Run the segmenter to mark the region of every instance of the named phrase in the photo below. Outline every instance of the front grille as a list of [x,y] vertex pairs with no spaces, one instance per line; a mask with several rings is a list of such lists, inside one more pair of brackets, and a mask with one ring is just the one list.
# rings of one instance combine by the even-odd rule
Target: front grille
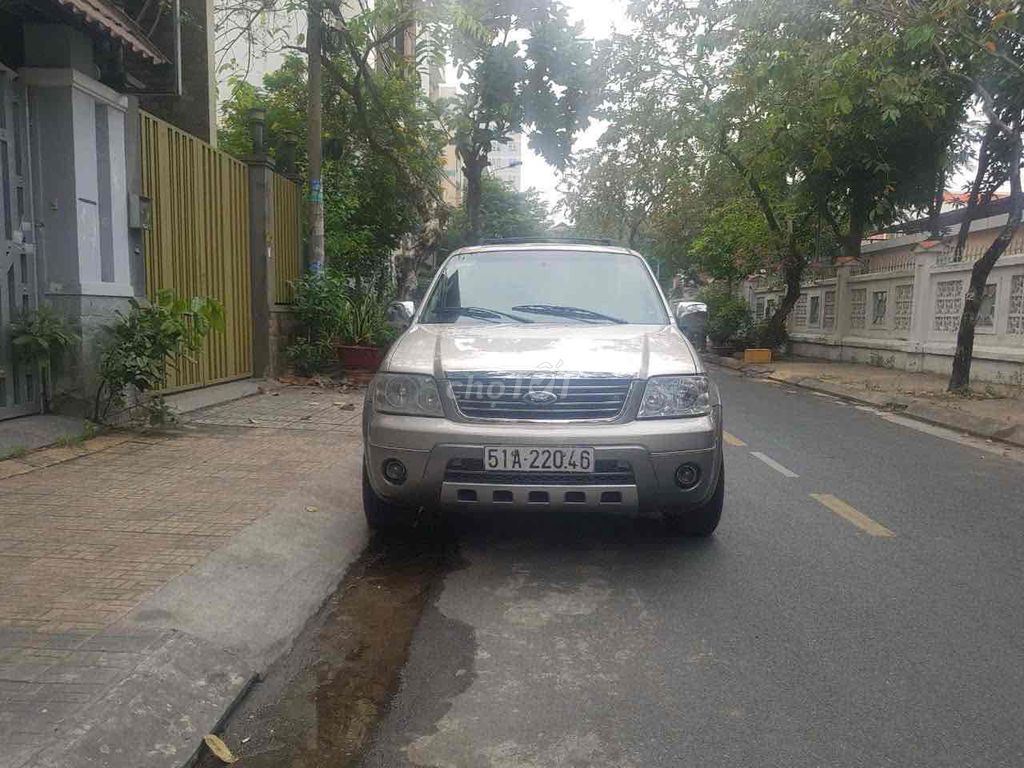
[[511,485],[635,485],[635,476],[630,463],[616,460],[596,460],[595,472],[589,473],[484,471],[483,459],[464,458],[450,460],[447,466],[444,479],[448,482],[463,483]]
[[[524,375],[520,377],[469,375],[450,376],[448,381],[460,412],[467,417],[475,419],[556,421],[613,419],[621,413],[634,379],[619,377],[557,377]],[[542,396],[536,393],[546,393],[550,402],[535,402]]]

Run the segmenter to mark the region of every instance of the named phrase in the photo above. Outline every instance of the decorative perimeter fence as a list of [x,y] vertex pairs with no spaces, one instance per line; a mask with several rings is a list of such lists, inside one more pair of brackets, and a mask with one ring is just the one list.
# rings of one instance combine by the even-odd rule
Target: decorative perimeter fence
[[[961,260],[955,260],[947,243],[923,243],[919,246],[869,252],[861,264],[837,267],[835,277],[808,280],[789,318],[789,332],[793,351],[800,355],[946,374],[950,372],[965,295],[980,246],[973,246]],[[996,265],[988,279],[977,323],[973,378],[1024,387],[1024,237],[1018,237]],[[759,278],[747,281],[744,291],[756,317],[767,317],[782,298],[782,287]]]

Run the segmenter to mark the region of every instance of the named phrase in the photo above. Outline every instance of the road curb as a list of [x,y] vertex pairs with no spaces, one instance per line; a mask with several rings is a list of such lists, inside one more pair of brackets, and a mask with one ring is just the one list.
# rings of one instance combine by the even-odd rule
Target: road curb
[[922,403],[903,395],[884,395],[850,390],[844,387],[810,378],[792,379],[776,376],[760,367],[746,365],[735,359],[705,354],[704,359],[707,363],[731,369],[749,377],[765,378],[775,382],[834,396],[852,402],[890,410],[915,420],[984,439],[1000,441],[1016,447],[1024,447],[1024,425],[1006,425],[985,417],[978,417]]

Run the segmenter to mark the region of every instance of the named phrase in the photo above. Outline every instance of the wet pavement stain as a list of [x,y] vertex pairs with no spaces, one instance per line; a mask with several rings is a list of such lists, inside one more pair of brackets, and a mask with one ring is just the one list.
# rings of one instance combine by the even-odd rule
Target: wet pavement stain
[[[402,538],[377,538],[318,614],[308,623],[288,653],[277,661],[229,718],[222,737],[245,768],[343,768],[356,765],[376,723],[398,687],[414,631],[437,594],[445,574],[460,565],[453,537],[441,529],[415,532]],[[198,768],[218,768],[224,764],[207,751],[197,761]],[[467,686],[473,677],[471,669],[464,671],[457,684]]]

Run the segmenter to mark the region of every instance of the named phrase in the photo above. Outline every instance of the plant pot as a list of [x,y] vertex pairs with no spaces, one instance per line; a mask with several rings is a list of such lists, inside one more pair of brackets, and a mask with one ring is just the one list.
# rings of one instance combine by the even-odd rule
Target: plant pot
[[384,349],[372,346],[352,345],[337,345],[336,350],[339,361],[345,371],[357,371],[374,372],[379,368],[385,353]]
[[767,348],[746,348],[744,351],[744,357],[743,359],[745,363],[758,363],[762,364],[771,363],[772,359],[772,350]]

